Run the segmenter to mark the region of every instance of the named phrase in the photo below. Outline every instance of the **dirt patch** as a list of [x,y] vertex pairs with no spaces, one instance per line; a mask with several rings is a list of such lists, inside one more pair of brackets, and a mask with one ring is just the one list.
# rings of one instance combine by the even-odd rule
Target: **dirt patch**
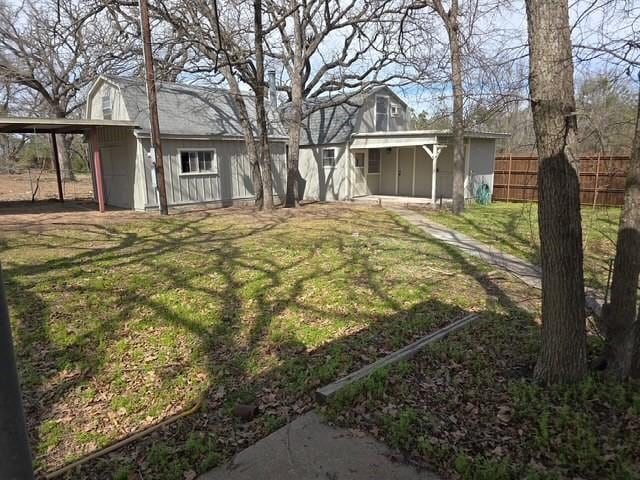
[[[58,193],[57,183],[55,171],[46,171],[41,174],[39,170],[34,169],[30,172],[13,174],[6,174],[0,175],[0,202],[9,201],[31,201],[34,192],[36,192],[35,199],[37,200],[58,199]],[[63,192],[66,199],[89,199],[93,198],[93,188],[90,174],[76,174],[76,180],[63,182]]]

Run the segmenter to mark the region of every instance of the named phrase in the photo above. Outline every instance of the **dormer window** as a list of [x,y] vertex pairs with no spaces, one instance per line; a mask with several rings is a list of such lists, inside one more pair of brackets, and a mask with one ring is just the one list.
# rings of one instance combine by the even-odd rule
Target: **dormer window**
[[388,131],[389,127],[389,98],[385,96],[376,96],[375,101],[375,131]]
[[103,119],[109,120],[112,119],[112,104],[111,87],[106,87],[103,89],[102,100],[102,107]]

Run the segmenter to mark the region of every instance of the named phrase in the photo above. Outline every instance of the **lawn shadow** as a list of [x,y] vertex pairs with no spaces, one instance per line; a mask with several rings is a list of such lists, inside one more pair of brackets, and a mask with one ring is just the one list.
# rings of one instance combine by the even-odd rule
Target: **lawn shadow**
[[[70,255],[31,265],[14,265],[6,270],[10,304],[16,318],[16,341],[23,372],[35,362],[37,374],[24,383],[32,433],[62,404],[67,393],[84,386],[109,367],[107,352],[122,337],[134,315],[142,311],[196,340],[190,347],[205,364],[206,378],[198,380],[204,401],[200,411],[103,458],[88,463],[68,478],[110,478],[119,471],[143,472],[146,479],[179,476],[186,470],[203,470],[239,451],[289,420],[314,407],[314,390],[466,314],[466,309],[430,296],[425,287],[423,300],[406,303],[394,291],[377,261],[382,253],[388,258],[422,255],[420,248],[426,243],[435,248],[434,259],[451,261],[452,266],[477,282],[486,294],[510,310],[525,314],[493,278],[451,246],[437,241],[380,209],[380,218],[349,215],[350,209],[336,211],[316,206],[308,212],[264,214],[257,223],[217,229],[208,223],[209,215],[187,215],[155,220],[148,231],[92,224],[91,228],[109,239],[100,248],[82,248],[80,235]],[[66,289],[86,297],[110,295],[114,309],[80,335],[72,335],[63,351],[53,350],[49,321],[55,302],[48,291],[45,298],[35,287],[46,273],[60,280],[54,292],[62,295]],[[339,277],[347,298],[367,292],[371,302],[379,302],[382,314],[310,303],[304,299],[311,281],[330,288]],[[98,265],[111,269],[132,269],[137,273],[130,285],[103,283],[65,284],[69,272]],[[187,306],[166,293],[183,292],[211,299],[210,322],[204,321]],[[300,237],[288,230],[276,233],[299,216],[309,219],[337,221],[338,232],[312,222],[294,230],[308,235]],[[257,417],[245,422],[232,415],[237,403],[255,403],[260,409]],[[386,229],[380,241],[354,235],[357,229]],[[323,326],[339,329],[329,340],[308,341]],[[155,282],[153,293],[139,286],[137,278]],[[58,379],[62,361],[76,374]],[[170,390],[172,376],[159,379]],[[49,232],[52,243],[65,233]],[[256,245],[249,248],[242,242],[255,237]],[[334,257],[323,257],[328,242]],[[283,314],[293,321],[281,328]],[[273,244],[261,246],[266,233]],[[125,431],[130,435],[143,425]],[[179,255],[189,255],[186,265]],[[31,440],[37,444],[41,440],[34,434]],[[217,282],[201,281],[214,276]],[[293,254],[274,255],[274,251]]]

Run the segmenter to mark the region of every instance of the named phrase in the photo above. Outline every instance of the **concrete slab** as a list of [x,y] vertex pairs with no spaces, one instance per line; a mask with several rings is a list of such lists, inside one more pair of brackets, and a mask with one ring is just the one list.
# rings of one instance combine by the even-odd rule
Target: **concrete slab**
[[434,474],[403,463],[396,462],[391,459],[391,451],[367,434],[328,426],[315,411],[311,411],[241,452],[229,464],[217,468],[199,477],[199,480],[320,480],[441,480]]

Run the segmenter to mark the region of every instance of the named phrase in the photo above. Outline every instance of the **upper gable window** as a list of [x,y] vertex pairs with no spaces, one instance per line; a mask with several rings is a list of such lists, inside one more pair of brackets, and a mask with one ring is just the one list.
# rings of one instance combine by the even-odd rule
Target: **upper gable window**
[[111,87],[105,86],[102,93],[102,107],[103,119],[109,120],[112,119],[112,102]]
[[398,117],[400,114],[400,109],[399,105],[393,103],[390,105],[390,109],[391,117]]
[[375,111],[376,120],[375,129],[377,131],[387,131],[389,126],[389,98],[385,96],[376,96]]

